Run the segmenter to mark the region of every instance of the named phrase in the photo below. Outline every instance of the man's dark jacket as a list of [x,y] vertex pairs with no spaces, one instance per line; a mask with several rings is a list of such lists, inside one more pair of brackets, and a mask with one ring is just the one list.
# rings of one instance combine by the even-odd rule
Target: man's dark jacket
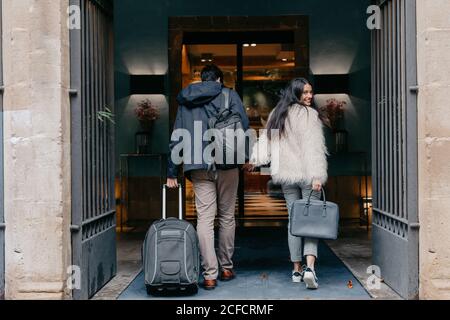
[[[223,85],[220,83],[212,81],[191,84],[182,91],[177,98],[179,105],[176,120],[174,126],[174,130],[179,129],[185,129],[189,131],[191,138],[191,164],[183,163],[184,172],[189,175],[189,171],[195,170],[208,169],[208,164],[206,164],[203,158],[203,152],[205,148],[210,142],[202,140],[203,135],[208,128],[208,114],[206,108],[212,112],[216,113],[223,108],[225,104],[224,97],[222,93]],[[241,115],[242,125],[246,131],[249,127],[249,121],[245,111],[241,100],[239,96],[234,90],[230,90],[230,100],[229,107],[232,111],[237,112]],[[195,164],[194,157],[194,121],[202,121],[202,136],[199,138],[202,143],[201,163]],[[178,175],[178,166],[173,163],[171,155],[173,149],[182,139],[170,142],[168,160],[168,167],[167,174],[168,178],[176,178]]]

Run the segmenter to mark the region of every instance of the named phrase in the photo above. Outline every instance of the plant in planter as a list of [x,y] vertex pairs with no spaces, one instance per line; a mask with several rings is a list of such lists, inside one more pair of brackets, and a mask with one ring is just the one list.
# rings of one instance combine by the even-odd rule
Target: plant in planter
[[153,125],[155,120],[159,119],[160,115],[159,108],[152,103],[149,99],[145,99],[138,104],[134,111],[140,123],[141,128],[139,132],[136,133],[135,138],[135,146],[137,154],[147,154],[151,153],[151,149],[152,133]]
[[320,108],[321,113],[325,114],[327,118],[327,122],[332,130],[334,135],[335,145],[335,151],[338,152],[347,151],[348,148],[347,143],[348,133],[345,129],[344,118],[344,113],[346,102],[344,101],[339,101],[333,98],[328,100],[327,100],[325,105]]
[[333,98],[326,101],[326,105],[325,105],[321,108],[327,116],[329,121],[330,126],[333,130],[334,131],[342,129],[344,118],[344,108],[347,103],[344,101],[339,101],[334,98]]
[[160,118],[160,112],[158,107],[154,105],[153,104],[149,99],[145,99],[139,103],[135,109],[135,114],[137,117],[141,125],[142,131],[149,132],[150,132],[153,126],[154,121]]

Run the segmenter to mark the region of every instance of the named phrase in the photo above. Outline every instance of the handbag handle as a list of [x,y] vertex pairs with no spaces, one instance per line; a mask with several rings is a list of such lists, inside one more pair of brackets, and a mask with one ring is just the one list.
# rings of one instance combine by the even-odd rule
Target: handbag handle
[[[323,188],[321,188],[321,190],[323,197],[323,212],[322,216],[325,217],[326,217],[326,208],[327,210],[326,196],[325,192]],[[311,190],[311,191],[306,204],[306,208],[309,208],[311,205],[311,197],[314,190]],[[308,211],[306,209],[304,215],[308,215]]]
[[[324,205],[326,205],[326,196],[325,192],[323,188],[321,188],[321,193],[322,191]],[[312,194],[314,191],[315,190],[311,190],[311,191],[308,198],[307,204],[310,205],[311,198]]]

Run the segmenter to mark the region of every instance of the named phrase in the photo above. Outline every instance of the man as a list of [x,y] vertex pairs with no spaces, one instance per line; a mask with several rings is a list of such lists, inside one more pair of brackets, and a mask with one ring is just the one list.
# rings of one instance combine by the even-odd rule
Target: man
[[[178,167],[174,164],[173,157],[178,156],[173,149],[181,143],[190,147],[190,150],[182,150],[191,154],[192,161],[184,161],[183,167],[186,177],[192,181],[195,197],[197,213],[197,231],[199,239],[204,281],[203,288],[209,290],[216,288],[218,278],[223,281],[231,280],[235,277],[232,258],[234,251],[235,229],[235,207],[239,178],[239,169],[217,170],[213,175],[203,156],[203,152],[210,142],[203,140],[203,136],[208,127],[208,117],[213,116],[225,106],[225,97],[222,93],[223,89],[223,73],[216,65],[208,65],[201,72],[202,82],[190,85],[181,92],[177,99],[179,107],[175,123],[174,130],[184,129],[189,131],[191,139],[190,143],[172,140],[170,144],[171,155],[168,164],[167,184],[169,188],[177,188]],[[249,121],[240,98],[234,90],[229,90],[229,109],[240,114],[244,130],[248,129]],[[219,239],[217,255],[215,250],[214,239],[214,222],[217,213],[219,220]],[[202,136],[194,136],[195,129],[200,123],[202,128]],[[201,151],[201,156],[193,153]],[[202,148],[196,148],[199,144]]]

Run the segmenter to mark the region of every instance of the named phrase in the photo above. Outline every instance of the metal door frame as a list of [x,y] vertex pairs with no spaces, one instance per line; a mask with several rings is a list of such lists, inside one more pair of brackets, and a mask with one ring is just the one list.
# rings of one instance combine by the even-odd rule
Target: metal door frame
[[[73,288],[73,299],[87,299],[91,297],[117,273],[116,239],[116,212],[114,192],[114,127],[109,124],[109,128],[99,124],[97,117],[101,107],[107,105],[114,111],[113,39],[112,11],[108,6],[113,3],[108,0],[70,0],[70,5],[79,6],[81,13],[81,30],[70,30],[71,96],[71,125],[72,215],[72,258],[75,276],[77,269],[81,272],[81,288]],[[95,10],[89,11],[86,5],[90,8]]]
[[381,268],[381,278],[405,299],[418,299],[419,281],[419,231],[418,208],[418,182],[417,81],[416,0],[379,0],[373,2],[381,7],[382,29],[373,31],[372,36],[372,126],[373,204],[373,263]]
[[[182,47],[186,44],[231,44],[236,45],[237,73],[236,91],[242,96],[242,44],[248,41],[256,41],[267,40],[272,42],[293,43],[295,48],[295,72],[297,76],[308,77],[310,65],[310,41],[309,37],[310,19],[309,15],[296,14],[294,15],[259,16],[178,16],[169,16],[169,79],[171,87],[169,101],[169,129],[171,134],[178,107],[177,96],[181,89],[181,79]],[[244,175],[240,170],[238,193],[238,218],[243,220],[245,216]],[[184,213],[186,212],[186,195],[184,195],[183,203]],[[268,216],[261,216],[261,219]],[[214,30],[214,35],[210,32]]]

